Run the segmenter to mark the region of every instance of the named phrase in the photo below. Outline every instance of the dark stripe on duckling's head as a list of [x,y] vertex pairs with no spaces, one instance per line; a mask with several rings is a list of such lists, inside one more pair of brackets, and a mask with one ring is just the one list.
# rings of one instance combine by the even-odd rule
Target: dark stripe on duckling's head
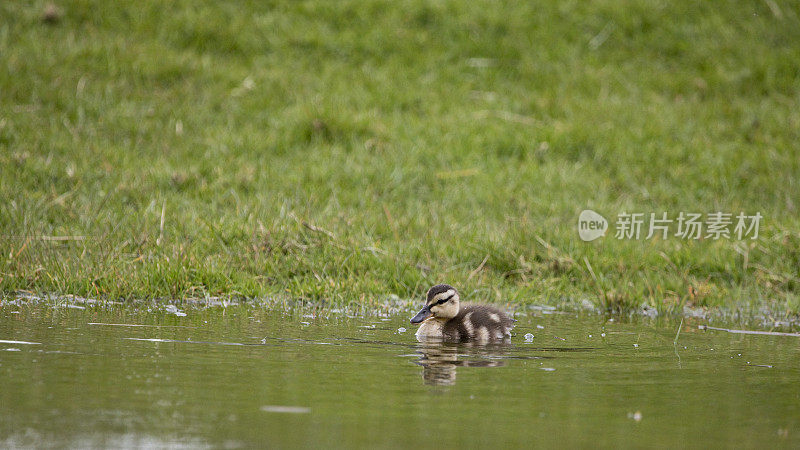
[[432,299],[438,295],[445,293],[452,290],[454,293],[458,293],[455,288],[447,284],[439,284],[430,288],[427,293],[427,299],[426,303],[430,303]]
[[428,306],[430,306],[441,305],[451,300],[451,299],[457,294],[453,293],[445,297],[443,297],[435,301]]

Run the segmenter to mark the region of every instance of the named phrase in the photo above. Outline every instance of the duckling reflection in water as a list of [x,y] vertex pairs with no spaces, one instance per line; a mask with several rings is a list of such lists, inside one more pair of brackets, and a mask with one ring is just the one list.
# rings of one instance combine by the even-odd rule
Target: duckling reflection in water
[[[423,356],[414,363],[423,367],[423,379],[425,384],[432,385],[452,385],[456,383],[457,367],[497,367],[505,365],[504,361],[484,359],[460,359],[459,349],[464,349],[464,343],[460,346],[441,342],[430,341],[422,344],[417,352]],[[486,349],[475,351],[477,356],[487,357],[500,355],[499,348]],[[471,347],[470,343],[465,345]]]
[[497,342],[510,338],[514,322],[507,314],[494,307],[483,305],[460,304],[459,294],[455,288],[446,284],[440,284],[430,288],[427,293],[427,297],[425,305],[415,317],[411,319],[411,323],[421,323],[416,335],[419,341],[430,339],[440,339],[447,342]]

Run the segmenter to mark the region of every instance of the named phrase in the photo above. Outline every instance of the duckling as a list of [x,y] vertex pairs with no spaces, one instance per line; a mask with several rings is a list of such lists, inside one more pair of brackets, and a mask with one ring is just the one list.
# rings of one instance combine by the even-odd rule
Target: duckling
[[460,298],[456,288],[446,284],[440,284],[432,287],[428,290],[426,304],[415,317],[411,318],[411,323],[421,323],[416,335],[418,340],[429,338],[440,338],[447,341],[476,341],[481,342],[498,341],[509,337],[515,321],[503,312],[493,307],[484,305],[460,305]]

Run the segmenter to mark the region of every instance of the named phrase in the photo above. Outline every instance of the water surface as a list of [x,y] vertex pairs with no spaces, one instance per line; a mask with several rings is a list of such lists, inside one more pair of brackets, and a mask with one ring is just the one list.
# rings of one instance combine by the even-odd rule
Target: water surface
[[21,300],[0,305],[0,446],[73,447],[100,446],[127,447],[181,447],[326,446],[333,447],[576,446],[755,447],[800,445],[800,337],[749,335],[698,329],[699,320],[684,322],[675,346],[679,321],[623,320],[538,309],[519,316],[514,338],[507,345],[479,346],[417,343],[408,320],[413,311],[384,316],[353,317],[343,313],[306,314],[253,306],[168,306],[37,302]]

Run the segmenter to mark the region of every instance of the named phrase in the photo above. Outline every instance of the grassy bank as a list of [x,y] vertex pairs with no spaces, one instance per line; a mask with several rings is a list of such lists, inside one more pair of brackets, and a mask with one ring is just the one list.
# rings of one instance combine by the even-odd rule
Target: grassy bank
[[[603,2],[315,1],[289,2],[133,2],[73,1],[49,10],[44,2],[3,2],[0,9],[0,292],[7,295],[21,290],[115,298],[285,295],[336,304],[379,302],[389,294],[410,297],[443,280],[459,286],[470,299],[514,303],[575,304],[587,300],[607,309],[651,307],[670,312],[686,305],[800,312],[800,13],[796,3],[765,1],[714,3]],[[587,243],[577,238],[577,214],[589,207],[613,221],[620,212],[762,213],[759,239],[615,239],[613,225],[606,237]]]

